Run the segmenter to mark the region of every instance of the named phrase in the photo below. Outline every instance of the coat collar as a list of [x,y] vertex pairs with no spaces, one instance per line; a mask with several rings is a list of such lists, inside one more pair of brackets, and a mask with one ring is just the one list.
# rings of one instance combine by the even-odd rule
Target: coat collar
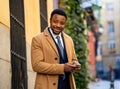
[[[44,31],[44,35],[45,35],[47,40],[50,44],[58,56],[59,56],[59,54],[56,46],[48,30],[50,28],[47,27]],[[66,51],[68,57],[68,61],[69,61],[70,51],[69,50],[71,49],[69,43],[69,41],[67,36],[63,31],[62,33],[65,45]]]

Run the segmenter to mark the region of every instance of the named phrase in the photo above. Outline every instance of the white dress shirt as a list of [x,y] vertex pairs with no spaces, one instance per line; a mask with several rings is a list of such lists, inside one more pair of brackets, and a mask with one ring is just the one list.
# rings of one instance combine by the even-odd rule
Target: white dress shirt
[[50,32],[52,35],[56,43],[58,43],[58,41],[56,37],[59,36],[60,38],[61,43],[63,48],[64,48],[63,41],[61,33],[58,35],[54,34],[51,28],[50,29],[49,28]]

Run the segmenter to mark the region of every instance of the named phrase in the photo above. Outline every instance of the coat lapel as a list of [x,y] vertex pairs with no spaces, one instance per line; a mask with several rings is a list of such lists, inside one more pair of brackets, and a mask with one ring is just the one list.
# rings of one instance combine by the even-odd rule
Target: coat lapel
[[47,27],[44,31],[44,33],[48,42],[49,42],[51,46],[54,50],[58,56],[59,56],[57,48],[50,34],[48,30],[48,29]]
[[66,53],[68,58],[68,62],[70,62],[69,58],[70,56],[70,49],[69,45],[70,47],[69,43],[70,44],[66,36],[65,37],[65,33],[63,33],[64,43],[65,43]]

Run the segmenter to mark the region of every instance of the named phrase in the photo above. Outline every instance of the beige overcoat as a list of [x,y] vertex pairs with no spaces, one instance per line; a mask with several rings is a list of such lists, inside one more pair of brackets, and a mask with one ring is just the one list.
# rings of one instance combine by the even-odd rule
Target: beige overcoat
[[[59,64],[60,58],[60,57],[57,50],[56,46],[50,34],[49,33],[48,28],[46,28],[43,32],[38,35],[34,37],[33,37],[32,41],[31,52],[31,56],[32,66],[33,70],[37,73],[36,78],[35,85],[35,89],[57,89],[58,83],[58,78],[59,74],[63,74],[64,72],[64,64]],[[66,49],[68,60],[68,62],[71,62],[75,60],[75,61],[77,60],[74,48],[74,45],[72,40],[67,34],[63,33],[62,32],[65,43]],[[70,75],[70,81],[71,89],[76,89],[75,83],[72,72]]]

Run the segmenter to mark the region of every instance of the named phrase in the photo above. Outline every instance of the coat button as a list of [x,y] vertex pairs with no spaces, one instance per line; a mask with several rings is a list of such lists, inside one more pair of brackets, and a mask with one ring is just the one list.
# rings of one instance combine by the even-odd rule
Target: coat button
[[57,57],[55,57],[55,60],[57,60]]
[[56,85],[56,83],[53,83],[53,85]]

